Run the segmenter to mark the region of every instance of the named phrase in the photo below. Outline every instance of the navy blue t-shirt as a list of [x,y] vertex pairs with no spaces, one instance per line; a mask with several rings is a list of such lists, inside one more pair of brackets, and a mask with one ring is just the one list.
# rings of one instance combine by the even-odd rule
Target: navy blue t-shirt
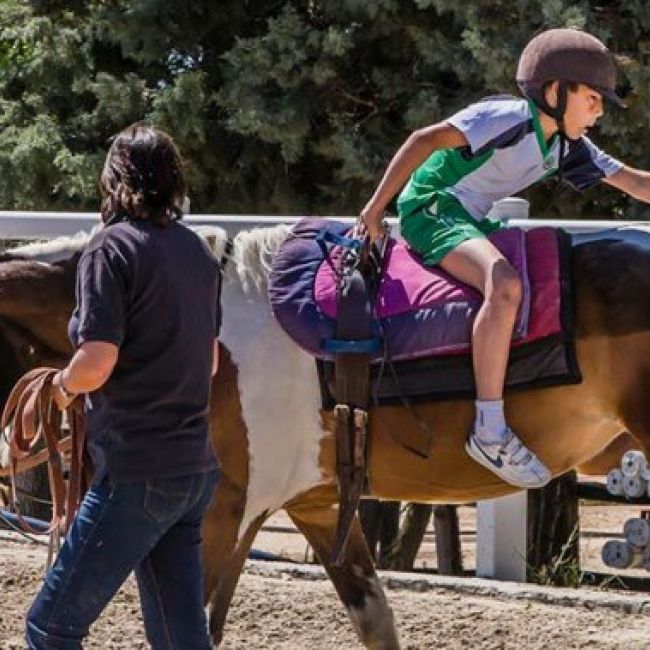
[[109,342],[119,346],[118,361],[108,381],[98,390],[86,396],[86,419],[88,446],[95,468],[95,482],[107,476],[114,481],[132,481],[174,477],[211,470],[217,466],[208,437],[208,409],[213,345],[221,324],[220,295],[221,276],[218,262],[201,238],[180,223],[162,227],[146,221],[124,220],[104,228],[91,238],[79,261],[76,288],[77,305],[69,323],[69,335],[76,348],[89,341]]

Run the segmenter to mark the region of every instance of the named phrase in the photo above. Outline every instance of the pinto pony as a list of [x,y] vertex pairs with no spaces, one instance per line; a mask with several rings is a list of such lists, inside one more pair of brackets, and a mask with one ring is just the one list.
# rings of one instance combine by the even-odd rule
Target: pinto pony
[[[358,522],[354,522],[342,567],[329,564],[337,521],[332,413],[320,411],[321,399],[313,359],[291,342],[272,318],[266,296],[266,283],[273,255],[288,232],[283,227],[242,233],[235,238],[233,255],[225,267],[223,344],[228,352],[213,391],[214,443],[222,464],[223,477],[205,521],[206,559],[206,593],[211,605],[211,630],[216,641],[220,640],[227,610],[244,560],[257,531],[271,513],[283,507],[317,552],[347,609],[360,638],[368,647],[387,648],[399,646],[391,613],[378,580]],[[581,384],[513,393],[507,398],[508,420],[557,476],[599,454],[622,430],[629,430],[647,447],[650,442],[650,408],[644,396],[650,373],[650,234],[637,230],[622,230],[594,237],[577,237],[572,264],[578,361],[584,378]],[[395,442],[390,431],[418,427],[410,413],[400,406],[383,406],[371,412],[368,468],[372,497],[421,502],[464,502],[504,495],[516,490],[470,460],[462,447],[474,415],[471,400],[417,405],[420,414],[436,431],[428,460],[414,455]]]
[[[317,553],[347,609],[362,642],[369,648],[396,648],[399,644],[392,616],[358,521],[354,520],[341,567],[329,563],[337,524],[337,496],[332,413],[323,411],[314,360],[287,338],[271,314],[265,290],[273,256],[290,230],[284,226],[238,233],[231,248],[221,228],[203,232],[217,255],[225,260],[223,294],[222,362],[213,386],[210,409],[213,442],[223,472],[204,523],[206,599],[210,607],[210,626],[215,644],[221,640],[226,616],[243,564],[258,530],[272,513],[284,508]],[[645,447],[650,448],[650,404],[645,395],[650,374],[650,232],[638,229],[622,229],[574,238],[571,272],[575,299],[576,350],[583,377],[581,384],[512,393],[506,399],[508,419],[526,443],[558,475],[589,461],[626,429]],[[401,406],[381,406],[371,411],[368,469],[373,498],[437,503],[466,502],[508,494],[516,490],[472,461],[462,448],[474,414],[471,400],[418,404],[419,416],[436,426],[429,458],[418,457],[395,442],[390,431],[417,427],[412,414]],[[29,246],[15,251],[0,264],[0,334],[14,354],[16,345],[23,351],[22,366],[70,355],[64,328],[73,300],[74,249],[56,258],[57,240],[40,249]]]

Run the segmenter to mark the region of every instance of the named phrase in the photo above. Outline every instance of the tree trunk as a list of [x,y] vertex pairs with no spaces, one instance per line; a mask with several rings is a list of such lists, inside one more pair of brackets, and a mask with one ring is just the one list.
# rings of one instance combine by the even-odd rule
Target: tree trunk
[[551,481],[546,487],[528,492],[528,546],[527,557],[529,581],[538,583],[565,586],[576,586],[580,579],[579,548],[579,529],[577,483],[577,474],[573,471]]
[[438,558],[438,575],[463,575],[463,570],[457,507],[452,505],[437,505],[434,511],[434,522],[437,558]]

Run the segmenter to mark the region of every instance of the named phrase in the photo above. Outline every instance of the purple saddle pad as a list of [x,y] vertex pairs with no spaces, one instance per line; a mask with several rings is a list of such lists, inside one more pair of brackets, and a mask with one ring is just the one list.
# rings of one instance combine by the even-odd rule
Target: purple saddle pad
[[[384,348],[377,353],[374,361],[380,361],[386,347],[392,360],[402,360],[469,352],[473,320],[483,300],[478,292],[449,276],[439,268],[423,265],[419,257],[400,241],[393,240],[388,244],[376,305],[377,330],[382,333]],[[323,349],[323,341],[334,337],[337,311],[336,280],[340,249],[322,242],[316,237],[324,229],[338,235],[346,234],[348,226],[339,222],[312,218],[300,221],[275,256],[269,282],[269,296],[272,310],[281,326],[294,341],[315,357],[322,359],[331,358]],[[527,343],[561,331],[560,304],[560,282],[557,238],[553,228],[541,228],[526,232],[516,227],[496,231],[489,239],[521,274],[523,289],[523,297],[513,333],[513,346]]]

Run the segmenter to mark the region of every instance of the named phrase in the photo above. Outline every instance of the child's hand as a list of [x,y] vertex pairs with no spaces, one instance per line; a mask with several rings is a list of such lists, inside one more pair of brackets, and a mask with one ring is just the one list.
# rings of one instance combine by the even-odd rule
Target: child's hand
[[384,229],[382,223],[382,211],[373,211],[365,207],[360,216],[362,221],[366,228],[371,241],[372,243],[384,235]]

